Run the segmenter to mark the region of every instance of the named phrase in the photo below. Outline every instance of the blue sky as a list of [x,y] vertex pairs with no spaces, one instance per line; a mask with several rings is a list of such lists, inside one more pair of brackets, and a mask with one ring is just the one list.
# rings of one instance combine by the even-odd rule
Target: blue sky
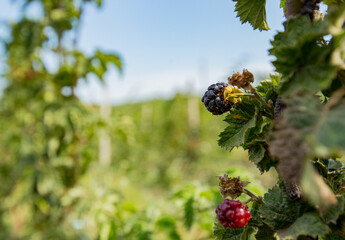
[[[282,30],[283,12],[279,7],[280,1],[276,0],[267,0],[267,19],[271,30],[264,32],[253,30],[249,24],[241,24],[234,12],[234,3],[230,0],[105,0],[102,8],[98,9],[90,3],[85,10],[80,33],[79,48],[89,53],[99,48],[106,51],[114,51],[121,55],[124,65],[124,70],[121,76],[114,70],[108,73],[106,84],[103,88],[94,78],[87,83],[79,84],[77,92],[81,99],[88,103],[99,103],[105,99],[113,104],[121,104],[128,101],[132,102],[161,97],[171,97],[177,92],[191,91],[200,95],[206,87],[212,83],[220,81],[226,81],[228,75],[246,68],[256,73],[257,76],[266,75],[274,70],[270,62],[273,58],[267,55],[271,40],[278,30]],[[2,0],[0,11],[0,20],[14,20],[18,15],[18,4],[14,4],[9,0]]]

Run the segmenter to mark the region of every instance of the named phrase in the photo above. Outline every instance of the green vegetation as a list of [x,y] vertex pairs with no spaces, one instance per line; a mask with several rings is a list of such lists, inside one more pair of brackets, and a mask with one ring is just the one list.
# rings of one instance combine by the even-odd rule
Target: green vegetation
[[[220,240],[246,239],[344,239],[345,196],[344,191],[344,152],[345,66],[344,62],[345,8],[343,1],[324,1],[329,7],[324,18],[318,10],[319,1],[282,0],[281,5],[287,18],[284,31],[276,34],[269,52],[276,58],[273,62],[277,72],[255,87],[250,84],[254,81],[253,75],[247,70],[229,77],[229,87],[224,84],[213,85],[201,100],[215,114],[227,113],[224,120],[214,117],[203,108],[200,97],[179,94],[170,100],[157,100],[115,107],[84,105],[75,94],[75,88],[80,81],[87,81],[93,75],[103,84],[105,73],[112,67],[122,72],[122,61],[119,54],[98,50],[87,56],[78,47],[78,27],[86,4],[103,5],[101,0],[24,0],[22,15],[17,22],[8,25],[10,37],[2,42],[6,53],[6,64],[3,76],[7,83],[0,100],[0,203],[0,239],[26,240],[85,239],[107,240],[114,239],[154,240],[163,239],[216,239]],[[242,23],[250,22],[254,29],[267,30],[265,1],[237,0],[235,9]],[[34,19],[26,15],[27,7],[34,3],[42,5],[43,15]],[[42,56],[48,53],[56,61],[56,70],[49,69]],[[222,199],[238,197],[239,202]],[[218,220],[215,215],[215,208],[222,202],[217,211]]]
[[[207,239],[211,238],[215,206],[222,200],[216,187],[217,183],[216,175],[228,170],[234,174],[247,175],[247,180],[255,182],[251,189],[260,195],[265,189],[256,179],[260,172],[249,172],[248,162],[241,162],[247,156],[242,150],[230,155],[225,151],[217,151],[214,139],[223,125],[221,119],[215,124],[208,113],[200,110],[201,101],[198,97],[187,97],[179,95],[168,101],[159,100],[111,108],[84,105],[75,95],[75,88],[80,81],[87,81],[91,75],[96,76],[103,83],[105,74],[110,67],[122,71],[122,61],[118,54],[99,50],[90,55],[84,54],[78,47],[78,33],[80,18],[84,13],[85,4],[102,5],[102,1],[44,0],[23,2],[22,14],[18,21],[8,25],[9,37],[2,42],[6,53],[6,64],[3,76],[7,85],[1,95],[0,104],[1,123],[0,128],[0,239],[34,240],[79,239]],[[40,4],[44,14],[33,19],[25,15],[30,4]],[[41,57],[48,53],[56,63],[56,70],[50,69]],[[112,114],[106,114],[110,109]]]
[[[99,120],[99,106],[87,107],[89,121],[95,119],[99,121],[87,133],[93,132],[91,139],[83,149],[86,153],[78,159],[77,164],[83,159],[89,159],[88,166],[72,185],[66,185],[74,178],[73,165],[69,157],[52,155],[45,160],[45,165],[38,169],[41,160],[34,162],[35,156],[28,160],[16,161],[16,154],[11,158],[6,152],[11,151],[10,145],[20,153],[17,147],[27,148],[32,147],[32,142],[23,138],[36,137],[37,133],[27,134],[11,125],[13,118],[9,118],[3,125],[1,141],[4,143],[6,135],[19,134],[16,141],[9,141],[12,145],[2,144],[1,155],[10,159],[2,162],[2,182],[10,182],[14,176],[20,180],[16,183],[2,185],[1,199],[7,204],[2,206],[2,229],[9,230],[2,233],[1,238],[8,239],[87,239],[157,239],[165,238],[176,239],[212,239],[212,228],[215,208],[222,200],[217,188],[217,176],[226,171],[233,175],[240,175],[253,183],[250,189],[257,194],[263,194],[268,186],[272,185],[270,175],[262,176],[247,159],[246,152],[239,150],[231,154],[224,150],[219,151],[215,140],[219,131],[226,125],[219,119],[218,124],[214,124],[214,119],[209,113],[201,108],[201,103],[199,97],[178,95],[170,100],[155,100],[142,103],[113,107],[111,121],[107,123]],[[103,164],[99,161],[99,140],[105,130],[111,138],[111,162]],[[195,125],[189,125],[188,112],[193,101],[196,108],[191,111],[201,111]],[[58,111],[54,111],[54,122],[62,124],[67,115],[56,118]],[[17,116],[21,119],[30,118],[31,113],[25,112]],[[38,189],[29,195],[32,186],[37,181]],[[77,115],[76,121],[79,126],[85,119]],[[77,148],[81,143],[73,143],[65,148]],[[42,139],[34,143],[40,146],[47,142]],[[55,202],[51,200],[57,193],[59,198]],[[70,109],[68,113],[72,114],[74,109]],[[11,169],[10,163],[16,164]],[[85,128],[77,132],[85,132]]]
[[[344,73],[345,5],[343,1],[324,1],[328,8],[324,16],[319,11],[320,0],[282,0],[281,5],[284,9],[286,20],[284,24],[285,30],[276,34],[269,52],[276,59],[272,62],[278,74],[272,75],[270,80],[263,81],[256,87],[252,86],[253,77],[245,70],[228,78],[229,84],[245,91],[241,98],[230,110],[225,119],[227,126],[219,135],[218,146],[231,150],[235,147],[241,147],[248,150],[249,158],[262,173],[274,167],[278,173],[277,183],[263,197],[254,195],[245,188],[247,183],[237,184],[238,179],[224,175],[220,191],[225,199],[215,221],[215,235],[217,240],[246,239],[274,239],[278,240],[303,239],[344,239],[344,169],[344,141],[345,77]],[[258,1],[238,0],[235,9],[242,23],[249,22],[254,29],[264,30],[261,26],[266,25],[264,6],[266,1]],[[251,210],[252,218],[244,227],[243,222],[243,214],[234,215],[227,205],[228,197],[235,198],[242,193],[247,194],[253,203]],[[214,113],[223,105],[211,103]],[[224,92],[224,101],[230,101]]]

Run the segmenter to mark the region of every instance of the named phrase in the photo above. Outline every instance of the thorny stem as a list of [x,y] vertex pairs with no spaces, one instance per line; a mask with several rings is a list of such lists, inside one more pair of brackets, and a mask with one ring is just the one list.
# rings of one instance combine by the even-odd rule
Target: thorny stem
[[241,190],[244,192],[242,193],[244,193],[251,197],[248,201],[248,202],[253,200],[254,201],[255,201],[261,204],[263,203],[262,199],[263,198],[259,196],[258,198],[254,193],[253,193],[250,191],[246,189]]
[[285,7],[285,15],[286,19],[292,18],[296,16],[299,12],[301,7],[301,1],[299,0],[286,0]]
[[338,70],[337,76],[343,81],[345,81],[345,74],[343,72],[339,71]]

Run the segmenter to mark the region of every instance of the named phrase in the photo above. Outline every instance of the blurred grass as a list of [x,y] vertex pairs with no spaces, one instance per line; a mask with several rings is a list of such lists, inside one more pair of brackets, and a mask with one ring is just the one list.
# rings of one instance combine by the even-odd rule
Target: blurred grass
[[[203,107],[199,98],[192,96],[176,95],[172,100],[156,100],[135,104],[113,107],[111,120],[113,128],[111,133],[112,143],[112,164],[124,173],[133,174],[133,180],[139,180],[147,186],[160,186],[164,187],[195,180],[201,183],[217,185],[218,181],[216,176],[234,168],[234,175],[246,173],[259,181],[263,188],[272,185],[271,174],[261,175],[254,165],[248,161],[247,153],[241,149],[235,149],[230,153],[217,145],[218,134],[225,128],[226,123],[222,121],[224,116],[213,116]],[[191,100],[197,102],[196,109],[188,111],[188,102]],[[194,125],[189,124],[190,114],[195,114],[198,119]]]
[[[39,141],[31,141],[32,136],[37,136],[36,132],[24,134],[20,128],[15,128],[18,139],[29,139],[25,146],[37,145],[42,150],[48,149],[49,157],[34,154],[35,164],[15,164],[17,160],[14,154],[7,156],[13,163],[13,170],[20,180],[10,194],[1,196],[4,201],[2,219],[7,231],[0,234],[4,239],[76,239],[91,240],[126,239],[141,240],[170,239],[174,240],[183,239],[192,240],[211,239],[216,206],[223,200],[218,190],[218,176],[226,172],[232,177],[240,176],[242,180],[251,182],[246,188],[259,195],[263,195],[274,183],[275,173],[271,172],[261,175],[255,165],[248,161],[247,153],[241,149],[234,149],[231,153],[217,145],[217,136],[225,127],[222,116],[212,116],[203,106],[199,97],[178,94],[171,100],[153,100],[135,104],[111,107],[111,114],[108,119],[98,120],[102,114],[100,106],[90,106],[91,115],[84,115],[95,119],[97,127],[83,129],[83,115],[75,115],[72,123],[80,129],[60,127],[66,133],[61,136],[69,136],[72,130],[79,134],[92,134],[92,138],[86,142],[84,137],[72,138],[74,141],[64,143],[67,150],[71,150],[71,158],[55,155],[54,142],[46,139],[43,134]],[[62,120],[55,111],[46,113],[54,123],[61,124]],[[96,157],[101,156],[107,149],[111,152],[110,162],[104,162]],[[87,166],[79,176],[78,164],[87,160]],[[108,149],[103,147],[104,142],[99,140],[107,136],[111,142]],[[15,181],[5,170],[2,176],[5,181]],[[21,147],[14,141],[11,146],[16,150]],[[83,147],[84,155],[74,150]],[[33,194],[29,195],[32,187],[38,185]],[[10,135],[14,132],[7,131],[3,128],[3,132]],[[239,200],[245,200],[249,197],[241,196]],[[10,118],[7,126],[11,126],[12,122]],[[67,189],[63,181],[69,184]],[[58,221],[60,228],[55,228]],[[4,154],[8,149],[2,148]],[[58,129],[53,125],[52,130]],[[18,173],[25,173],[24,177]],[[72,178],[76,174],[79,178]]]
[[[90,175],[98,176],[97,182],[99,186],[115,189],[121,193],[123,208],[131,213],[153,211],[158,216],[172,217],[177,223],[177,228],[183,239],[211,239],[215,205],[220,203],[221,197],[218,191],[218,176],[226,172],[233,177],[240,177],[251,182],[247,188],[256,194],[261,195],[271,186],[275,183],[275,172],[271,172],[261,175],[259,171],[254,164],[248,161],[247,152],[241,149],[234,149],[231,153],[217,145],[217,136],[225,127],[222,116],[212,116],[203,106],[198,97],[192,96],[176,95],[172,100],[155,100],[134,104],[129,104],[112,108],[110,137],[111,136],[111,165],[103,167],[96,162],[92,163]],[[195,210],[197,222],[189,231],[183,226],[184,217],[183,212],[184,203],[191,197],[200,205],[204,204],[201,196],[208,196],[205,210]],[[156,239],[164,239],[159,234],[159,230],[151,229],[155,232]],[[212,193],[216,196],[215,202],[210,205],[209,201],[213,200]],[[197,118],[191,121],[191,114],[195,114]],[[247,196],[241,196],[239,200],[247,200]],[[191,104],[196,109],[191,109]]]

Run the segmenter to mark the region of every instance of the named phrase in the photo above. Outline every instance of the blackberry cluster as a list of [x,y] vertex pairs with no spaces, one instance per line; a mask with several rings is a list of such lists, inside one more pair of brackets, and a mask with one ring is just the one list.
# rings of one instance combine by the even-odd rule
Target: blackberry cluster
[[285,109],[286,107],[287,109],[287,105],[286,103],[282,101],[280,96],[278,96],[276,102],[274,110],[275,119],[277,120],[281,114],[281,111]]
[[220,115],[230,110],[231,106],[229,102],[225,100],[223,94],[224,90],[227,85],[226,83],[217,83],[209,86],[207,90],[202,98],[202,101],[206,107],[208,111],[209,111],[214,115]]
[[233,200],[225,199],[222,203],[217,206],[216,211],[217,216],[219,221],[222,225],[222,226],[231,228],[236,229],[234,228],[239,228],[246,225],[247,223],[251,218],[251,212],[241,202],[237,200]]
[[308,15],[311,20],[313,20],[313,18],[314,10],[318,10],[320,8],[317,5],[317,3],[320,1],[308,0],[302,0],[302,5],[300,9],[300,14],[303,15]]

